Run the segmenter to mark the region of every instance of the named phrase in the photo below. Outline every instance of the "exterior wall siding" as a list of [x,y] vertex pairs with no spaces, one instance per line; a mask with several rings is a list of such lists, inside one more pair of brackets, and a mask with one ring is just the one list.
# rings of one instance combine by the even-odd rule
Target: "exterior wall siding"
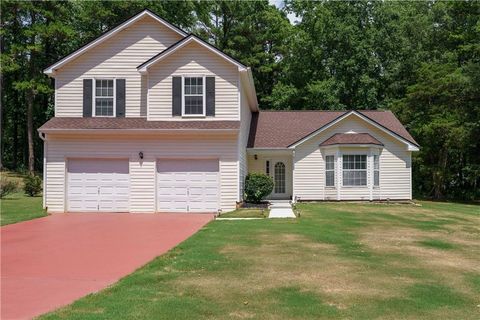
[[248,171],[247,154],[246,150],[248,142],[250,126],[252,114],[244,90],[241,90],[241,122],[239,138],[238,146],[239,166],[239,200],[243,200],[244,186],[245,178]]
[[[240,120],[239,101],[239,75],[238,68],[197,43],[190,43],[173,54],[167,57],[150,67],[148,77],[148,120],[195,120],[195,118],[172,117],[172,76],[186,76],[190,75],[209,76],[215,76],[215,117],[207,117],[207,119],[224,120]],[[197,118],[201,120],[205,118]]]
[[[64,212],[66,207],[66,188],[67,162],[69,158],[102,158],[129,159],[129,168],[131,185],[130,192],[130,212],[155,212],[156,187],[156,160],[160,158],[219,158],[221,210],[226,211],[234,210],[238,192],[237,135],[218,137],[211,137],[198,135],[192,136],[165,135],[163,136],[148,136],[105,138],[92,137],[85,136],[81,138],[70,136],[49,136],[47,145],[46,162],[46,204],[49,212]],[[140,161],[138,154],[141,150],[144,154],[144,159]]]
[[[320,149],[319,144],[334,134],[347,132],[368,133],[383,143],[384,145],[380,155],[380,187],[373,188],[373,200],[396,199],[411,199],[411,153],[404,144],[391,137],[375,127],[352,115],[313,138],[296,147],[294,159],[294,195],[301,200],[368,200],[371,192],[365,187],[342,187],[338,190],[342,178],[337,170],[336,179],[336,188],[325,188],[325,174],[324,155]],[[341,158],[336,161],[337,168],[342,165]],[[370,170],[367,170],[367,180],[371,181]],[[342,152],[348,153],[348,149],[344,148]],[[368,169],[374,164],[368,162]],[[349,149],[355,153],[359,149]]]
[[126,78],[126,117],[146,117],[147,92],[146,77],[139,74],[136,67],[182,38],[181,36],[149,17],[144,18],[125,29],[91,50],[81,55],[58,70],[55,76],[56,88],[56,98],[55,117],[82,117],[83,85],[83,78]]

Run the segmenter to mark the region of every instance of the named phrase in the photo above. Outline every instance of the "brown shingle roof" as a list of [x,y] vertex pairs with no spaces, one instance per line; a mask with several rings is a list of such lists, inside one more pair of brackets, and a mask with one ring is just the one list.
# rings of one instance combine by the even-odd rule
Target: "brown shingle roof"
[[336,133],[326,140],[319,145],[322,146],[326,146],[342,144],[366,144],[383,145],[382,143],[368,133]]
[[39,131],[52,130],[76,130],[95,129],[99,130],[106,129],[147,130],[160,130],[164,129],[168,130],[197,129],[202,129],[206,130],[213,129],[222,130],[235,129],[239,129],[240,125],[240,121],[219,121],[215,120],[195,121],[149,121],[145,118],[119,118],[113,117],[109,118],[105,117],[88,117],[84,118],[76,117],[54,117],[48,121],[38,129]]
[[[261,112],[253,114],[248,146],[250,148],[285,148],[291,145],[309,135],[343,115],[350,111],[261,111]],[[357,111],[361,114],[400,137],[416,145],[418,145],[411,135],[407,131],[391,111]]]

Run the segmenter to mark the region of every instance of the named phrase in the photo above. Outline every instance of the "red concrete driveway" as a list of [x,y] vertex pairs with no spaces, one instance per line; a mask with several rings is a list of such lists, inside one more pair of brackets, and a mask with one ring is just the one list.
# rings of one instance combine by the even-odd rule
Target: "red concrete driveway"
[[1,245],[1,319],[18,319],[31,318],[67,304],[89,293],[97,291],[111,284],[167,251],[193,234],[214,217],[207,214],[58,214],[42,218],[6,226],[0,228]]

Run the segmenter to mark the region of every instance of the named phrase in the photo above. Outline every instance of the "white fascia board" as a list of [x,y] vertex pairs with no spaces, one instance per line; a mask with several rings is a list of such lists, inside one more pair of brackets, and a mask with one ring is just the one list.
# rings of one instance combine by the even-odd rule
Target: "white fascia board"
[[294,150],[289,148],[247,148],[247,154],[251,155],[258,154],[276,154],[281,155],[279,154],[288,155],[292,155],[294,152]]
[[185,37],[187,34],[181,30],[175,27],[163,19],[148,10],[145,10],[126,21],[84,46],[65,57],[49,67],[44,70],[43,72],[48,75],[54,75],[55,70],[89,50],[110,38],[114,35],[123,30],[144,17],[148,16],[152,18],[173,31],[177,33],[183,37]]
[[407,151],[419,151],[418,147],[410,142],[387,129],[382,126],[371,120],[365,116],[353,110],[341,116],[335,120],[324,126],[293,144],[288,147],[290,148],[294,148],[299,145],[308,140],[316,136],[322,132],[327,129],[351,115],[355,115],[361,119],[372,125],[396,139],[407,145]]
[[258,107],[258,103],[256,91],[253,78],[252,72],[250,66],[243,71],[239,72],[241,73],[241,78],[244,85],[242,87],[247,89],[246,91],[249,102],[250,107],[252,112],[257,112],[259,111]]
[[190,35],[178,43],[173,47],[167,48],[165,53],[158,56],[147,63],[137,68],[138,72],[143,74],[148,72],[148,68],[154,64],[167,57],[176,51],[180,49],[193,41],[201,45],[207,49],[223,58],[233,64],[237,66],[239,71],[243,71],[247,68],[241,64],[230,57],[224,53],[210,45],[207,44],[202,41],[198,40],[194,35]]

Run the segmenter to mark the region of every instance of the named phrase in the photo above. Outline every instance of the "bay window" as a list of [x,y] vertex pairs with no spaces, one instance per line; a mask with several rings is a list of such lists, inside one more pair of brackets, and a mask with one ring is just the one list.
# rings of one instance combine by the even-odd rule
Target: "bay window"
[[367,186],[367,155],[343,155],[343,186]]
[[374,167],[373,165],[374,173],[374,186],[379,186],[379,155],[374,155]]
[[330,155],[325,157],[325,184],[327,187],[331,187],[335,186],[335,160],[333,155]]

